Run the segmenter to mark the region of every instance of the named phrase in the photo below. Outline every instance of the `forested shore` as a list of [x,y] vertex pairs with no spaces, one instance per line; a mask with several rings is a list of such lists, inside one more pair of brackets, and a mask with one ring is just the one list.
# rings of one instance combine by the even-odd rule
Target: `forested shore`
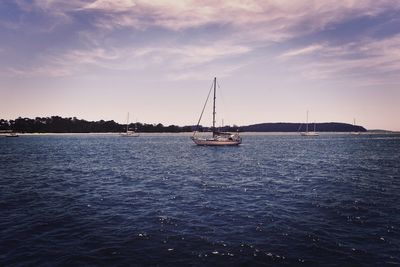
[[[65,118],[57,116],[48,117],[24,118],[20,117],[14,120],[8,120],[0,119],[0,131],[5,132],[36,133],[79,133],[122,132],[126,131],[126,124],[121,124],[111,120],[89,121],[72,117]],[[307,125],[300,123],[261,123],[244,126],[226,126],[217,128],[219,131],[244,132],[288,132],[305,131]],[[183,132],[191,132],[196,130],[203,131],[211,131],[210,127],[205,127],[201,126],[197,127],[192,125],[186,126],[170,125],[166,126],[160,123],[152,124],[138,122],[129,124],[128,128],[140,132],[156,133],[159,132],[176,133]],[[316,131],[323,132],[349,132],[353,131],[364,132],[367,130],[363,127],[344,123],[331,122],[329,123],[319,123],[315,124]],[[309,124],[308,129],[314,129],[314,124]]]

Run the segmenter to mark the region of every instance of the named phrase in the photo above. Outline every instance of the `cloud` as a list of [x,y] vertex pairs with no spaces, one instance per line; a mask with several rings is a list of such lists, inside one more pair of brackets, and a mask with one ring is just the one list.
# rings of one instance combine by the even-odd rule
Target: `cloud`
[[362,1],[344,0],[339,2],[331,0],[320,1],[314,0],[300,0],[296,1],[282,0],[248,1],[244,2],[239,0],[223,1],[206,1],[202,0],[184,1],[126,1],[98,0],[82,9],[106,12],[107,23],[100,16],[98,20],[109,27],[132,27],[142,29],[150,27],[160,27],[170,30],[177,31],[210,25],[222,25],[253,39],[269,40],[276,41],[323,29],[329,25],[346,20],[364,16],[375,16],[389,9],[398,9],[400,4],[389,0],[366,0]]
[[[166,75],[176,77],[175,73],[191,72],[212,62],[226,60],[251,54],[261,47],[266,47],[272,43],[284,44],[288,49],[279,56],[277,60],[289,62],[303,61],[306,65],[302,67],[303,73],[309,77],[329,77],[339,72],[345,72],[350,69],[358,74],[358,63],[363,70],[372,65],[382,71],[397,71],[397,63],[389,61],[397,53],[395,47],[386,44],[390,57],[374,50],[370,45],[375,45],[377,50],[385,46],[384,42],[366,39],[338,47],[325,40],[306,44],[298,49],[291,41],[298,37],[302,37],[325,30],[339,23],[350,21],[356,18],[377,16],[389,10],[400,10],[400,2],[389,0],[344,0],[340,1],[328,0],[323,1],[311,0],[249,0],[245,1],[237,0],[226,1],[194,0],[171,1],[165,0],[33,0],[16,0],[17,4],[27,17],[31,14],[40,14],[48,18],[39,25],[33,26],[26,20],[23,29],[28,32],[32,26],[40,30],[53,31],[64,25],[75,23],[79,28],[63,29],[66,39],[75,40],[79,31],[79,42],[69,47],[52,47],[51,42],[42,44],[48,47],[36,65],[60,70],[48,73],[55,75],[74,75],[79,67],[93,66],[115,70],[154,68],[167,65],[171,73]],[[30,71],[26,67],[13,66],[11,73],[25,75]],[[135,39],[127,40],[132,36],[140,36],[140,43]],[[162,32],[155,41],[153,32]],[[32,67],[32,74],[43,74]],[[236,62],[232,63],[235,67],[243,65]],[[123,36],[116,34],[123,32]]]
[[323,46],[318,44],[316,45],[312,45],[302,48],[294,50],[288,51],[281,55],[281,57],[285,58],[292,57],[309,54],[315,53],[317,51],[323,49]]
[[210,78],[208,77],[213,77],[217,72],[219,78],[225,77],[229,77],[242,68],[244,64],[230,64],[229,65],[219,64],[207,66],[207,68],[197,68],[183,69],[180,71],[171,71],[166,74],[166,79],[171,81],[175,81],[190,80],[190,81],[197,80],[202,80]]
[[18,77],[22,78],[43,77],[62,77],[71,75],[71,71],[69,69],[60,67],[48,66],[44,66],[46,67],[24,68],[8,68],[4,69],[0,72],[0,76],[7,77]]
[[334,79],[341,80],[345,78],[357,79],[365,84],[372,84],[364,80],[373,81],[373,84],[383,84],[396,82],[400,82],[400,34],[386,38],[377,40],[368,38],[338,46],[328,43],[320,44],[316,44],[295,50],[285,52],[277,59],[289,61],[295,59],[292,63],[295,69],[299,70],[305,77],[312,79]]
[[[160,46],[122,49],[106,52],[102,49],[98,49],[94,51],[76,51],[66,57],[74,59],[73,62],[80,63],[88,63],[97,64],[106,68],[107,62],[113,61],[117,64],[116,68],[136,68],[139,66],[145,69],[149,64],[155,67],[165,68],[168,65],[168,69],[181,71],[185,69],[202,65],[223,58],[238,56],[242,55],[248,52],[248,48],[241,46],[225,44],[217,44],[213,45],[174,45],[170,47]],[[113,66],[109,64],[112,68]]]
[[[10,68],[3,72],[3,75],[17,77],[21,77],[48,76],[52,77],[85,75],[88,69],[95,67],[104,69],[120,71],[129,70],[144,70],[148,68],[162,72],[168,80],[178,80],[187,77],[194,77],[192,72],[197,71],[206,65],[219,60],[244,55],[250,51],[247,47],[227,44],[216,44],[214,45],[174,45],[169,47],[161,46],[153,46],[116,48],[110,47],[106,48],[100,47],[85,49],[78,49],[67,51],[63,54],[54,53],[48,54],[43,58],[39,68],[34,65],[30,67]],[[233,68],[225,65],[223,69],[228,70]],[[227,74],[232,71],[226,71]]]
[[137,1],[129,0],[115,0],[111,1],[107,0],[96,0],[83,6],[82,9],[87,9],[102,10],[114,12],[118,12],[125,11],[128,9],[135,7],[138,4],[134,3]]
[[70,12],[83,4],[83,1],[79,0],[73,0],[69,1],[63,0],[56,1],[52,0],[15,0],[14,4],[18,7],[19,14],[15,11],[9,11],[9,13],[15,15],[7,19],[12,20],[10,21],[0,22],[0,26],[6,25],[11,29],[23,31],[31,33],[34,32],[51,32],[64,25],[72,23],[74,19],[71,17]]
[[341,21],[364,16],[375,16],[385,11],[399,9],[400,2],[389,0],[344,0],[340,1],[330,0],[319,1],[315,0],[299,0],[295,1],[287,0],[250,0],[244,1],[238,0],[222,1],[200,0],[183,0],[179,1],[157,0],[97,0],[89,2],[81,0],[61,0],[57,1],[49,0],[35,0],[32,4],[22,0],[18,0],[21,6],[28,8],[38,8],[49,13],[54,13],[61,18],[65,17],[82,12],[95,15],[92,23],[97,27],[110,30],[126,27],[143,30],[153,27],[159,27],[167,30],[178,31],[210,25],[219,25],[230,29],[235,33],[251,40],[262,40],[279,41],[319,30]]

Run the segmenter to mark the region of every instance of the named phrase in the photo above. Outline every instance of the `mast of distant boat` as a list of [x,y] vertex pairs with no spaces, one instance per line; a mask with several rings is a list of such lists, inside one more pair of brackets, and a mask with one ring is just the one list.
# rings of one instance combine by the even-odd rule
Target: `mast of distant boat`
[[307,109],[306,118],[306,133],[308,133],[308,116],[309,112]]
[[354,135],[359,135],[360,133],[358,130],[354,131],[356,127],[356,120],[357,119],[353,118],[353,131],[350,133]]
[[128,111],[127,118],[127,122],[126,129],[126,133],[128,133],[129,127],[129,113]]

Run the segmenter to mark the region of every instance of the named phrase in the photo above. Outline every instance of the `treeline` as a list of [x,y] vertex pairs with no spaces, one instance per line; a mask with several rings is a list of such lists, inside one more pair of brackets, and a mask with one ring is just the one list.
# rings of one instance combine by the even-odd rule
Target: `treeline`
[[[20,117],[14,120],[6,120],[0,119],[0,131],[11,131],[23,133],[86,133],[115,132],[122,132],[126,131],[126,124],[120,124],[112,120],[108,121],[101,120],[99,121],[88,121],[75,118],[64,118],[57,116],[51,117],[37,117],[34,119]],[[298,123],[262,123],[245,126],[225,126],[217,129],[220,131],[235,132],[292,132],[305,131],[307,125]],[[162,124],[131,123],[128,129],[140,132],[154,133],[167,132],[171,133],[190,132],[196,130],[196,126],[181,126],[173,125],[165,126]],[[321,132],[364,132],[367,130],[363,127],[344,123],[317,123],[315,126],[316,131]],[[198,131],[211,131],[210,127],[205,127],[199,126]],[[315,124],[308,124],[308,130],[313,130]]]
[[[57,116],[50,117],[37,117],[34,119],[20,117],[14,120],[0,120],[0,131],[11,131],[23,133],[85,133],[114,132],[122,132],[126,131],[126,124],[120,124],[112,120],[108,121],[101,120],[99,121],[88,121],[75,118],[77,117],[69,118],[64,118]],[[134,124],[133,123],[129,125],[129,129],[132,130],[137,129],[138,132],[191,132],[193,127],[189,126],[182,127],[174,125],[165,126],[161,123],[157,124],[144,124],[140,123]]]

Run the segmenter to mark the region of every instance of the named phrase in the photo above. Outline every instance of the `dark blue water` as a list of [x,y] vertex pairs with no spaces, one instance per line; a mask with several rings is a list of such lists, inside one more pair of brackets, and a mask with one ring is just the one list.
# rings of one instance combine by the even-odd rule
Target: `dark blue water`
[[187,136],[142,136],[138,138],[123,138],[116,136],[78,136],[24,136],[17,138],[0,138],[0,266],[265,266],[295,265],[308,266],[379,266],[400,264],[400,136],[359,136],[329,135],[306,139],[296,136],[244,136],[242,145],[238,147],[196,147]]

